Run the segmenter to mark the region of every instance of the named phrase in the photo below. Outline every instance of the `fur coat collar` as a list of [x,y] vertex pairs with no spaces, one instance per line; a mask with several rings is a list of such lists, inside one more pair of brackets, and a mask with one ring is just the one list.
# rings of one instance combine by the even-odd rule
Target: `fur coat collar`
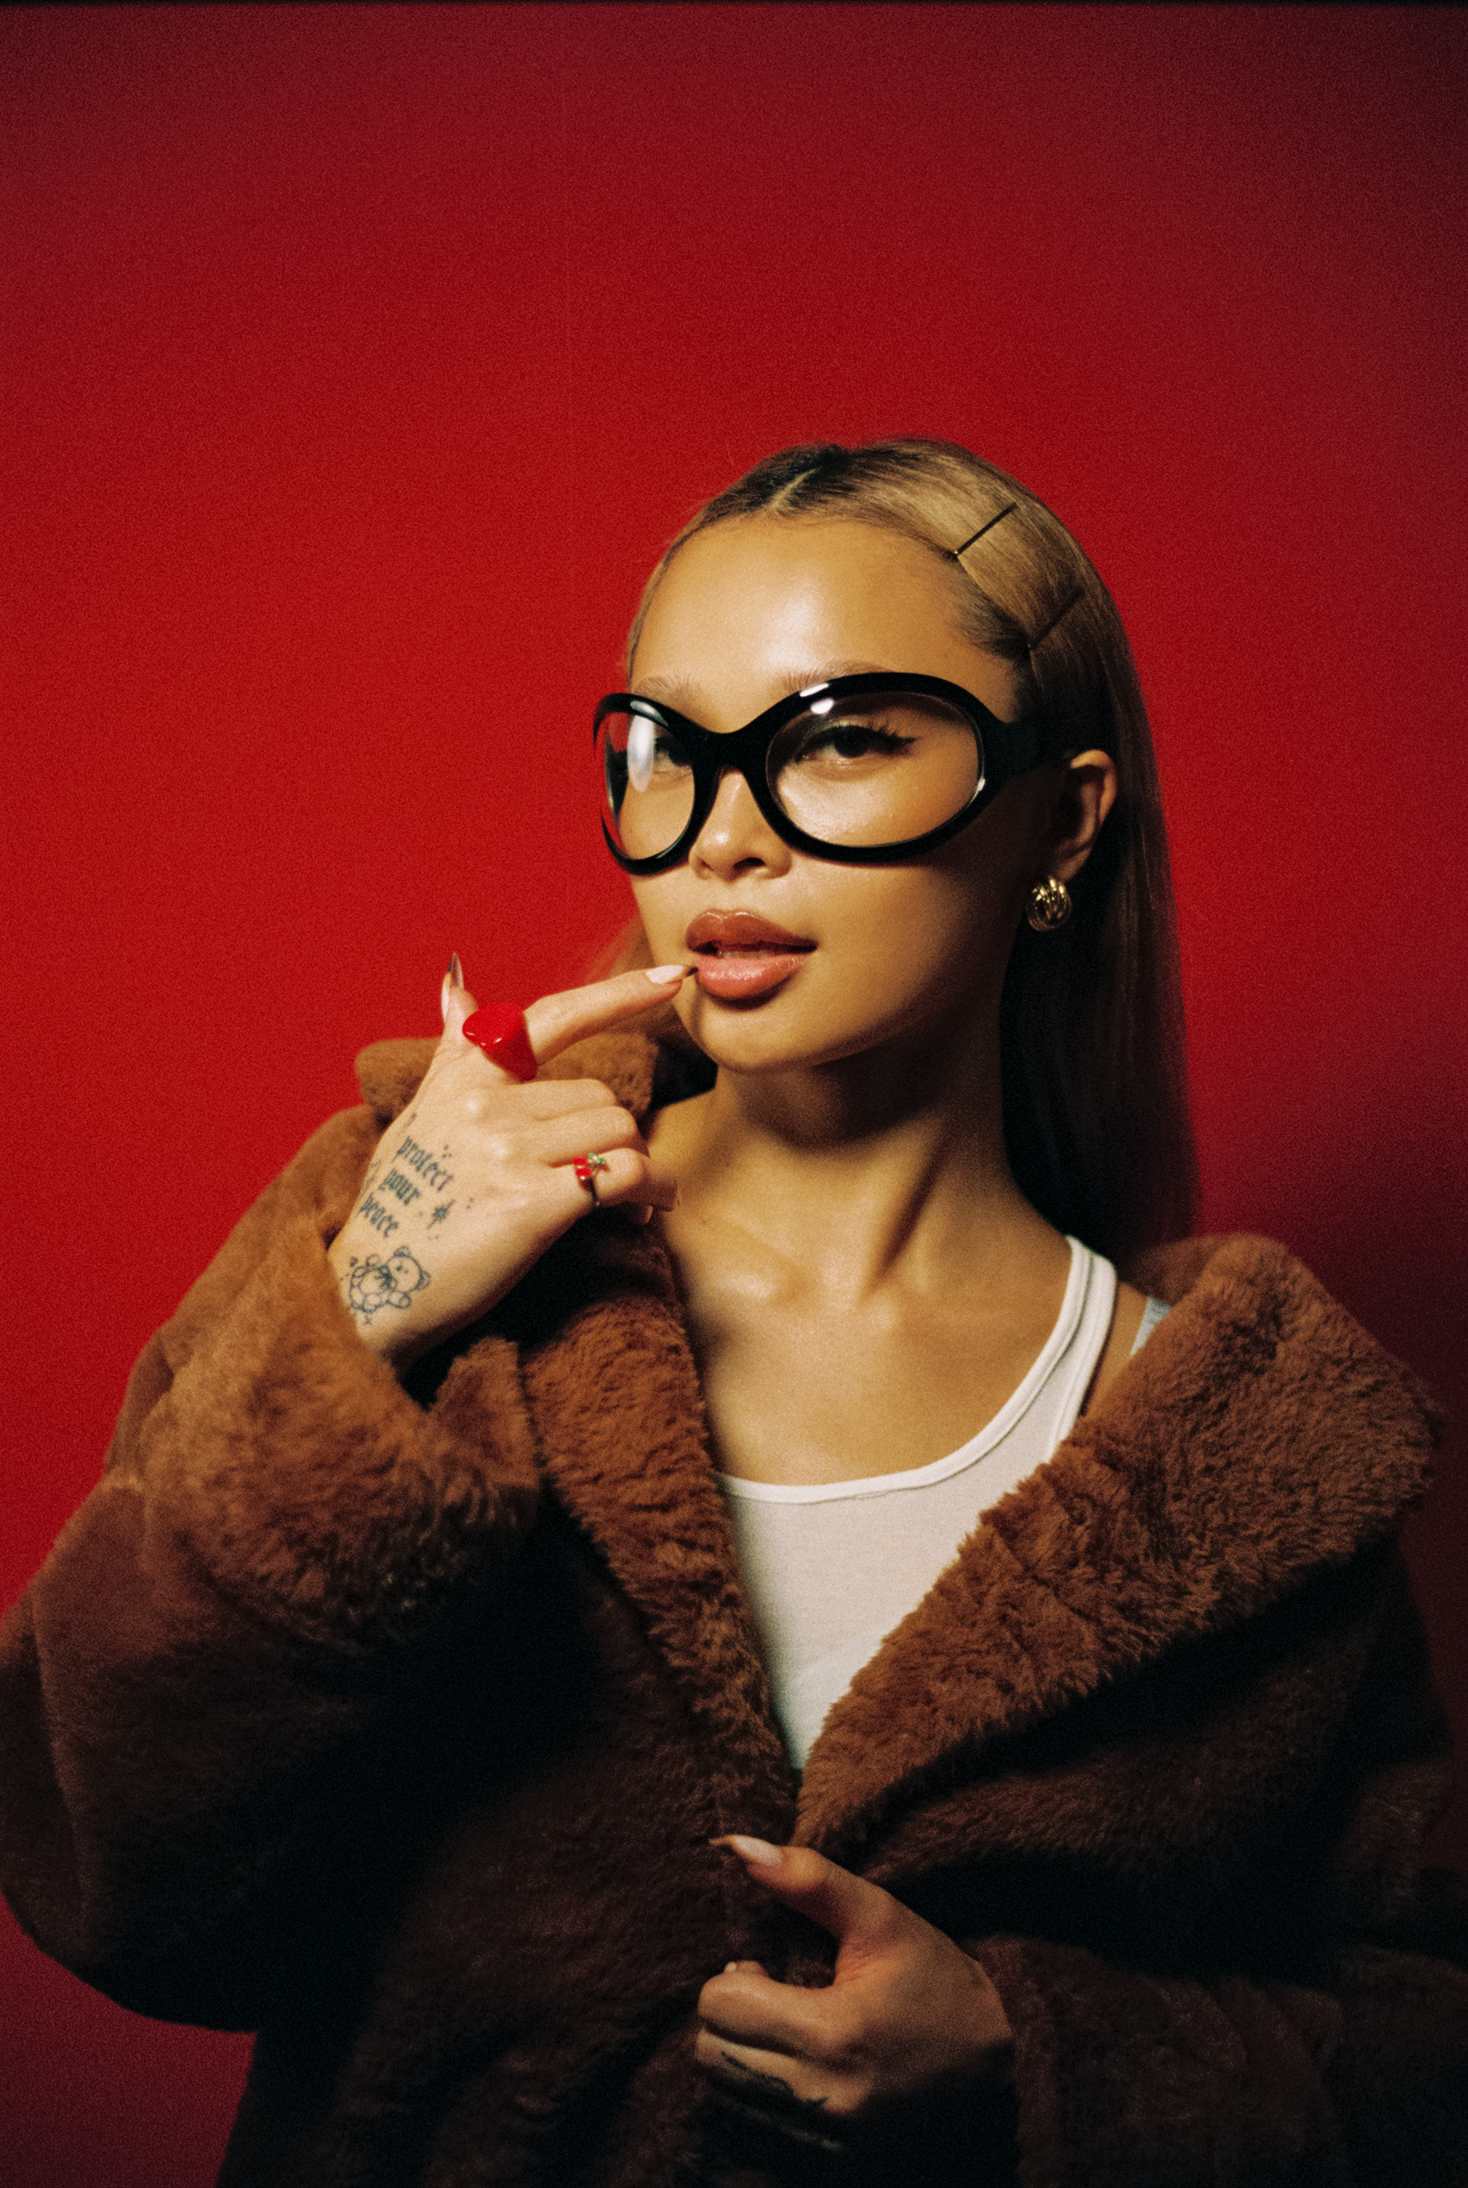
[[[774,1716],[711,1454],[698,1377],[668,1255],[653,1230],[580,1224],[496,1315],[495,1328],[518,1348],[520,1379],[545,1477],[628,1596],[720,1759],[722,1801],[740,1828],[808,1843],[881,1879],[923,1866],[924,1846],[903,1836],[947,1783],[970,1778],[987,1750],[1191,1641],[1256,1619],[1322,1567],[1339,1567],[1390,1535],[1425,1495],[1438,1420],[1432,1398],[1411,1371],[1388,1355],[1284,1246],[1258,1235],[1206,1236],[1152,1250],[1121,1272],[1175,1309],[1051,1458],[989,1511],[924,1598],[887,1638],[834,1707],[796,1783]],[[599,1076],[642,1121],[668,1090],[669,1051],[625,1031],[584,1041],[546,1068],[552,1075]],[[384,1122],[408,1100],[433,1051],[427,1040],[377,1043],[358,1060],[364,1095]],[[1122,1802],[1107,1820],[1142,1874],[1155,1853],[1147,1804]],[[1217,1828],[1215,1785],[1197,1824]]]

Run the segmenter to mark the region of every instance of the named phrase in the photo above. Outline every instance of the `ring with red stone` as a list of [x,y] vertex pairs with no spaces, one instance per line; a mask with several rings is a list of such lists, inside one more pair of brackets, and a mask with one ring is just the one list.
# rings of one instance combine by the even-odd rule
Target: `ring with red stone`
[[598,1151],[574,1159],[571,1166],[578,1181],[589,1193],[594,1202],[597,1198],[595,1179],[596,1173],[609,1169],[607,1157]]

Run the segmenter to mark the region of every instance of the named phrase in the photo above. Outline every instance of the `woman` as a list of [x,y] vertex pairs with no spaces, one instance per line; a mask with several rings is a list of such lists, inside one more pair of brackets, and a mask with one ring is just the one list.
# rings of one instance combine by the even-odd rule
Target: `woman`
[[139,2011],[259,2032],[226,2184],[719,2183],[846,2179],[1234,2187],[1464,2178],[1468,1941],[1454,1879],[1422,1869],[1421,1844],[1446,1801],[1444,1733],[1395,1536],[1426,1487],[1432,1404],[1281,1246],[1250,1236],[1182,1242],[1191,1195],[1165,851],[1142,706],[1111,597],[1064,527],[1018,483],[947,443],[786,450],[705,507],[659,562],[632,633],[626,690],[597,709],[598,795],[640,914],[628,970],[516,1011],[476,1000],[452,965],[438,1042],[385,1042],[360,1059],[365,1105],[328,1123],[250,1211],[135,1369],[106,1474],[8,1623],[3,1696],[4,1875],[21,1917],[50,1952]]

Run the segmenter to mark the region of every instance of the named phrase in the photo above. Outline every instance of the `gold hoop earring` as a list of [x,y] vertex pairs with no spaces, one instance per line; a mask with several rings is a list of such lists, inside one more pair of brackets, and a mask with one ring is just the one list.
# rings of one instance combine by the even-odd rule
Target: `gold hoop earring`
[[1034,931],[1045,933],[1053,931],[1064,924],[1073,909],[1070,893],[1064,882],[1054,877],[1044,877],[1032,886],[1029,892],[1026,909],[1027,922]]

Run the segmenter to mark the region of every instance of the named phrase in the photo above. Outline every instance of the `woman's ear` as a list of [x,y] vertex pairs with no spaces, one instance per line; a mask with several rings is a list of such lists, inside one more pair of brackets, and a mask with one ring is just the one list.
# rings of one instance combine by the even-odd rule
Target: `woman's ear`
[[1112,757],[1097,748],[1080,752],[1063,765],[1049,830],[1046,872],[1059,881],[1070,882],[1084,865],[1117,794],[1117,771]]

